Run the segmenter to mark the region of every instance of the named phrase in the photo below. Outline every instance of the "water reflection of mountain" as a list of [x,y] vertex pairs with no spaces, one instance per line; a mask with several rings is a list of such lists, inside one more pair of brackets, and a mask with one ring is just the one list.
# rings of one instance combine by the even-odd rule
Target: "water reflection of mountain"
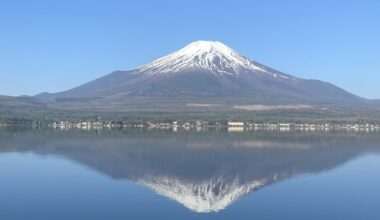
[[234,134],[223,132],[187,133],[153,132],[129,131],[125,132],[108,132],[97,134],[69,131],[64,132],[44,131],[28,131],[24,132],[0,132],[0,152],[31,152],[42,155],[57,155],[74,161],[118,180],[129,180],[145,186],[160,194],[170,198],[197,212],[208,212],[222,210],[241,197],[260,188],[280,180],[304,173],[313,173],[331,169],[365,153],[376,152],[380,151],[380,136],[376,134],[322,133],[270,133],[270,132]]

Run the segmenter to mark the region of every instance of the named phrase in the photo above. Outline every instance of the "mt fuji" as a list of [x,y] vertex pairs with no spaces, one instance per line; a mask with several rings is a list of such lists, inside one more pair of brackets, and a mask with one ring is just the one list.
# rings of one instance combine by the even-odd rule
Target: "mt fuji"
[[129,111],[137,110],[162,111],[168,110],[173,111],[180,111],[195,108],[235,109],[241,107],[247,110],[247,106],[269,105],[284,106],[301,106],[306,107],[327,106],[356,107],[370,105],[370,101],[352,94],[327,82],[303,79],[275,70],[251,60],[229,47],[220,42],[206,41],[196,41],[175,52],[132,70],[119,70],[73,89],[57,93],[42,93],[35,97],[49,102],[56,107],[63,108]]
[[198,41],[192,43],[180,50],[146,65],[138,69],[139,73],[147,74],[170,73],[176,73],[182,71],[200,70],[209,71],[217,75],[222,76],[227,75],[234,76],[244,73],[254,71],[258,73],[271,74],[265,67],[256,64],[244,57],[234,50],[219,42],[202,41]]

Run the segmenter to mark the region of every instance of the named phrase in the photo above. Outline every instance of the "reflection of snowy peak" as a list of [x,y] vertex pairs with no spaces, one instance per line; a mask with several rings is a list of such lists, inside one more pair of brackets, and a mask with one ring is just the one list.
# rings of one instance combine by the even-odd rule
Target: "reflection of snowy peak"
[[196,212],[217,212],[226,208],[242,197],[287,178],[306,173],[317,173],[335,168],[359,156],[370,152],[379,153],[380,137],[375,133],[295,132],[296,133],[260,132],[231,133],[208,131],[204,133],[180,132],[175,133],[158,131],[141,132],[141,130],[131,130],[94,133],[71,131],[27,131],[26,135],[21,132],[15,136],[13,132],[0,137],[0,148],[2,153],[17,152],[32,152],[39,155],[52,155],[71,160],[98,173],[103,174],[117,181],[129,181],[150,189],[159,194],[181,204],[185,207]]
[[216,212],[224,209],[233,202],[252,191],[264,186],[272,180],[258,180],[243,184],[238,178],[229,179],[227,180],[222,177],[218,177],[210,180],[206,180],[198,182],[188,182],[178,179],[170,177],[152,177],[137,180],[137,182],[153,190],[158,193],[174,200],[182,204],[187,208],[196,212],[204,213],[209,212]]

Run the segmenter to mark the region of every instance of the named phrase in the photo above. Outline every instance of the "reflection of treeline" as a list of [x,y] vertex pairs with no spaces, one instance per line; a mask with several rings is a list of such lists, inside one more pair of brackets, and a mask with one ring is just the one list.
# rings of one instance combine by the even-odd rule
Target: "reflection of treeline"
[[24,127],[6,127],[0,129],[0,142],[5,141],[6,137],[13,137],[15,133],[17,136],[30,137],[40,136],[48,139],[65,138],[75,139],[90,138],[110,138],[115,139],[132,138],[142,138],[145,140],[155,140],[177,138],[184,140],[194,140],[192,139],[214,142],[212,141],[231,140],[248,141],[252,140],[259,141],[279,141],[280,143],[291,142],[313,141],[314,143],[321,142],[337,140],[343,140],[352,143],[364,139],[368,141],[372,140],[376,143],[380,143],[380,136],[378,132],[369,132],[335,131],[316,131],[310,132],[296,131],[284,132],[278,131],[254,130],[234,133],[228,132],[227,128],[218,130],[216,129],[211,129],[199,131],[192,130],[188,131],[184,130],[179,130],[175,132],[172,130],[164,130],[140,128],[112,129],[94,130],[72,129],[62,130],[50,128],[38,129],[32,129]]

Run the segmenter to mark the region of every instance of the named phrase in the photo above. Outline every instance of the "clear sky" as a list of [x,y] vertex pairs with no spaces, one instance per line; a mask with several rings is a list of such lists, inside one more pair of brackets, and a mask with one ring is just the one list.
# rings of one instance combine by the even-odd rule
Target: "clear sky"
[[184,1],[174,0],[133,0],[127,1],[65,0],[59,1],[43,0],[0,0],[0,95],[33,95],[44,91],[55,92],[68,89],[109,73],[114,70],[134,68],[181,48],[192,41],[201,40],[215,40],[223,42],[251,59],[284,72],[300,77],[328,81],[358,95],[370,98],[380,98],[380,0],[272,0],[248,1],[198,0]]

